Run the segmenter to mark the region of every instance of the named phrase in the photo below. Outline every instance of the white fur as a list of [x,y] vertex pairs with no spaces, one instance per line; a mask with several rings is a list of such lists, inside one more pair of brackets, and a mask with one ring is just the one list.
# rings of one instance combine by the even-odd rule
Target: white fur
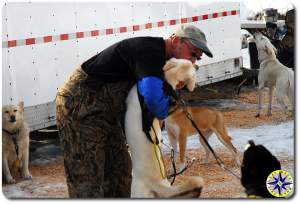
[[[200,193],[199,190],[203,185],[203,181],[201,177],[192,177],[183,184],[179,186],[171,186],[168,180],[161,177],[161,170],[153,149],[153,145],[147,138],[142,129],[142,115],[137,93],[137,89],[136,85],[130,91],[126,101],[127,105],[127,109],[125,117],[125,129],[126,137],[131,153],[133,170],[132,172],[132,176],[131,197],[137,198],[172,197],[198,197]],[[160,127],[157,119],[154,119],[153,125],[159,140],[162,138]],[[151,131],[152,138],[154,138],[153,132]]]
[[260,33],[255,33],[254,37],[258,52],[258,56],[260,63],[260,69],[258,77],[259,86],[258,91],[259,98],[258,103],[258,111],[257,116],[260,116],[261,111],[263,102],[262,98],[264,86],[269,88],[269,98],[268,115],[271,115],[272,104],[273,92],[275,87],[275,93],[277,100],[284,109],[288,109],[283,99],[287,96],[288,97],[293,110],[294,108],[294,74],[293,70],[285,66],[279,62],[276,58],[276,54],[277,50],[271,43],[268,38],[267,38]]
[[196,79],[196,70],[195,65],[194,65],[189,61],[190,60],[173,58],[168,61],[167,62],[163,69],[165,73],[165,78],[167,82],[171,85],[174,90],[176,89],[176,85],[181,81],[183,81],[187,82],[187,87],[189,91],[193,91],[195,87]]
[[[203,186],[203,181],[201,177],[189,177],[182,185],[176,186],[171,186],[167,178],[162,176],[162,172],[165,172],[163,161],[159,154],[155,154],[156,149],[155,149],[153,144],[149,141],[142,129],[142,114],[137,92],[137,86],[135,85],[130,91],[126,101],[127,105],[127,109],[125,117],[125,129],[126,137],[131,153],[133,170],[132,171],[132,176],[131,197],[138,198],[186,198],[199,197]],[[189,60],[180,60],[173,58],[167,62],[163,69],[166,81],[172,86],[175,91],[176,85],[181,81],[185,81],[190,92],[194,89],[196,80],[195,77],[195,68]],[[155,118],[153,122],[153,127],[160,142],[162,138],[159,121]],[[155,135],[152,129],[150,134],[154,142]]]

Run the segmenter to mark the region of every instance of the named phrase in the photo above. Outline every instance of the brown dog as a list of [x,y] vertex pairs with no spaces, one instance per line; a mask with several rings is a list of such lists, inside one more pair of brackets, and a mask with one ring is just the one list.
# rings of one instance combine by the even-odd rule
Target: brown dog
[[23,119],[24,104],[25,103],[21,102],[17,105],[7,105],[2,108],[2,172],[4,179],[7,183],[16,183],[15,179],[11,176],[11,171],[14,168],[21,168],[22,178],[29,179],[33,178],[28,169],[29,157],[29,126],[25,123]]
[[[222,113],[212,108],[204,107],[188,107],[187,109],[190,114],[197,125],[201,132],[205,137],[208,140],[212,133],[215,133],[220,141],[227,147],[232,154],[234,158],[236,165],[240,166],[240,161],[238,157],[236,149],[231,142],[231,138],[228,134],[227,128]],[[180,171],[184,168],[187,137],[193,135],[198,134],[197,130],[193,126],[190,120],[186,117],[186,113],[184,112],[183,108],[177,108],[175,112],[168,117],[165,121],[165,125],[168,135],[170,143],[176,153],[177,151],[177,143],[179,140],[180,158]],[[208,159],[210,151],[200,135],[199,136],[200,143],[205,147],[206,154],[206,158],[205,163],[208,163]]]

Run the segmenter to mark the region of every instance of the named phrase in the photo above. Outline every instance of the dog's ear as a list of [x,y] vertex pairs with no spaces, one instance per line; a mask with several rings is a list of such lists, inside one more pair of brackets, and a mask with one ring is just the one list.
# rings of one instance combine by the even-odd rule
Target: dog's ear
[[196,76],[194,75],[195,76],[191,76],[193,77],[189,79],[187,83],[187,87],[190,92],[192,92],[194,90],[196,82]]
[[24,101],[20,101],[18,105],[23,112],[24,110]]
[[175,61],[169,60],[165,65],[163,68],[163,71],[167,71],[173,68],[178,64],[174,62]]
[[267,46],[265,46],[265,52],[266,52],[268,56],[272,56],[273,55],[273,51]]
[[277,50],[274,46],[273,49],[275,53],[276,56],[277,54]]

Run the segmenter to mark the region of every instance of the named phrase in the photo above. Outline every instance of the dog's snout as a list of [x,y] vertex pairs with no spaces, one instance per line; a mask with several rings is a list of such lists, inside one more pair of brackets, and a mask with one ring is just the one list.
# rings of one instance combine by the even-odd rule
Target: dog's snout
[[195,64],[193,65],[196,70],[200,69],[199,68],[199,66]]
[[16,118],[15,115],[11,115],[13,116],[10,116],[10,122],[16,122]]

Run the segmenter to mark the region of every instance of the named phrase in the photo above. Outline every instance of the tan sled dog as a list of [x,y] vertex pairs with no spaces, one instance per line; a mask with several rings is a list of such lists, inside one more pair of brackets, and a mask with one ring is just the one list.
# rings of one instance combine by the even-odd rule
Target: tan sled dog
[[9,183],[16,183],[15,179],[12,177],[11,172],[12,168],[21,169],[21,173],[23,178],[27,179],[31,179],[33,177],[30,173],[28,168],[29,158],[29,129],[28,125],[24,122],[23,117],[24,103],[20,102],[17,106],[13,105],[4,106],[2,109],[2,173],[6,182]]
[[[130,150],[131,154],[133,171],[132,174],[131,197],[138,198],[188,198],[199,197],[203,186],[203,181],[201,177],[192,177],[188,179],[182,184],[178,186],[171,186],[164,174],[165,171],[160,152],[158,151],[158,147],[151,143],[148,139],[142,128],[142,113],[136,86],[134,86],[130,91],[126,101],[127,105],[127,109],[125,117],[125,129],[126,137]],[[172,61],[166,64],[165,75],[172,71],[168,78],[168,82],[176,87],[176,79],[172,79],[176,76],[176,70],[185,72],[190,74],[183,75],[191,77],[183,77],[177,81],[187,80],[189,90],[193,90],[195,85],[194,79],[195,71],[191,63],[186,60],[180,60],[178,61],[173,59]],[[162,136],[158,120],[154,119],[153,124],[156,134],[160,142]],[[150,134],[153,140],[155,138],[153,130]]]
[[[222,144],[226,146],[233,156],[235,161],[236,165],[240,166],[240,161],[238,157],[237,151],[231,142],[231,138],[228,134],[227,128],[222,113],[212,108],[204,107],[188,107],[187,110],[191,115],[197,126],[208,141],[208,139],[214,132],[222,143]],[[185,165],[185,155],[187,139],[188,136],[199,134],[193,126],[190,120],[186,117],[186,113],[184,112],[183,108],[179,107],[178,109],[165,120],[165,125],[168,135],[170,143],[176,153],[177,151],[177,142],[179,142],[180,158],[180,167],[179,172],[183,169]],[[210,151],[200,135],[199,136],[200,142],[205,149],[206,155],[205,163],[208,163],[208,159]],[[172,174],[173,172],[171,168]]]
[[287,96],[288,97],[293,109],[294,109],[294,73],[292,69],[287,67],[280,63],[276,57],[276,52],[277,52],[276,48],[272,45],[268,38],[264,36],[260,33],[255,33],[254,37],[258,52],[258,58],[260,62],[260,68],[258,78],[259,87],[258,88],[258,94],[259,98],[258,103],[258,112],[256,116],[259,118],[262,108],[263,99],[262,101],[264,87],[269,87],[269,98],[268,115],[271,115],[272,104],[274,88],[275,88],[275,93],[277,100],[283,109],[288,109],[283,99]]

